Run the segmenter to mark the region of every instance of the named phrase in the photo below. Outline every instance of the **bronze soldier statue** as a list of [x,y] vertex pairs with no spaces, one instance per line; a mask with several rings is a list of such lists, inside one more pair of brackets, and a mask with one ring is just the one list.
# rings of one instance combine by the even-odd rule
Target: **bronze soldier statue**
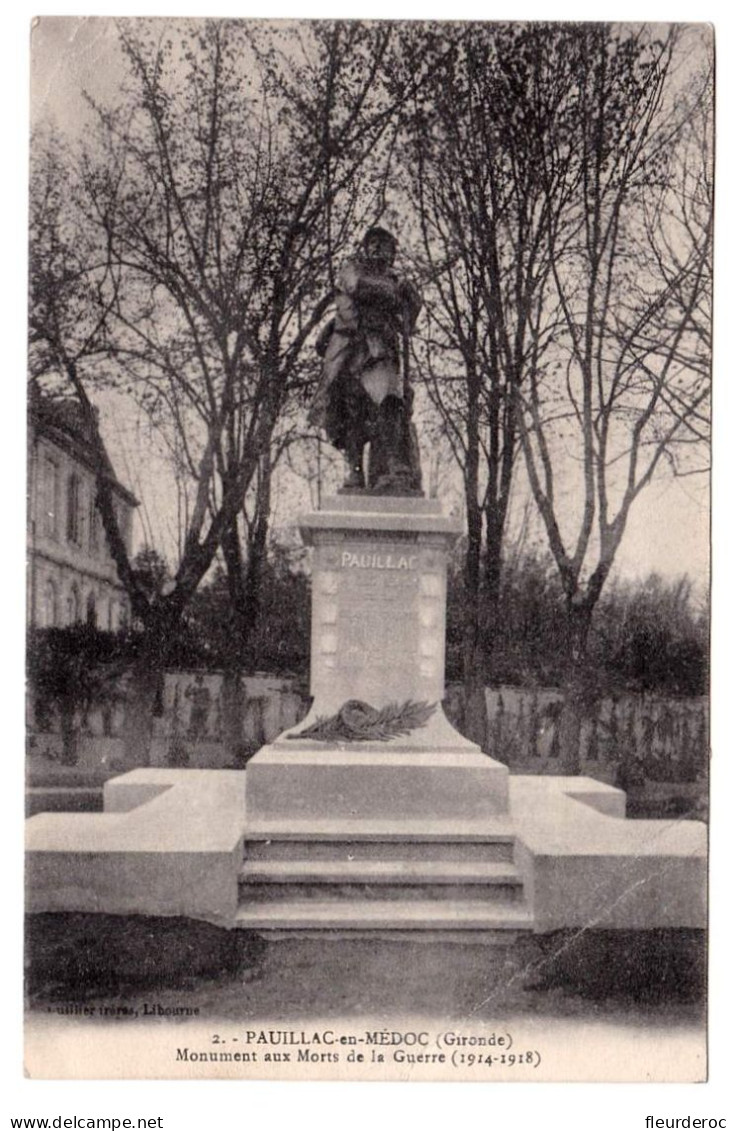
[[[361,253],[344,262],[336,280],[335,316],[320,333],[316,347],[323,359],[322,377],[309,414],[310,423],[324,429],[330,442],[346,455],[349,469],[343,490],[367,489],[386,494],[421,493],[421,481],[416,436],[410,420],[412,395],[408,379],[408,342],[422,304],[416,289],[393,269],[397,243],[390,233],[379,227],[371,227],[365,235]],[[364,447],[370,441],[370,455],[367,482],[364,470]]]

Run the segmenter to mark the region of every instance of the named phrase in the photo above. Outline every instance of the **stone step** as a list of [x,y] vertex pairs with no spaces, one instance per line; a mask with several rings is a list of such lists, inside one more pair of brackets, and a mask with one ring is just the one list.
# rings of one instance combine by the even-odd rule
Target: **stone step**
[[256,843],[290,841],[348,842],[433,843],[449,842],[461,844],[513,844],[515,834],[508,816],[455,820],[415,819],[387,820],[351,818],[309,820],[281,819],[249,821],[244,830],[245,841]]
[[434,864],[510,864],[513,860],[513,841],[499,841],[493,844],[464,844],[451,841],[422,841],[412,844],[388,840],[250,840],[245,842],[243,853],[246,863],[302,863],[329,862],[351,864],[384,862],[388,865],[401,863]]
[[398,902],[387,900],[365,900],[323,901],[295,899],[289,901],[241,903],[236,914],[235,926],[242,929],[276,931],[319,931],[326,930],[349,931],[532,931],[533,917],[529,908],[522,904],[498,904],[480,900],[461,900],[443,901],[429,900]]
[[482,841],[457,841],[427,840],[411,841],[370,839],[360,840],[283,839],[245,840],[244,855],[247,862],[338,862],[351,863],[384,861],[387,865],[393,862],[445,863],[456,862],[481,864],[490,863],[510,863],[513,859],[514,837]]
[[349,862],[358,860],[492,862],[510,862],[513,858],[515,838],[508,817],[476,821],[413,820],[399,821],[353,820],[269,822],[249,823],[245,831],[244,857],[248,860],[333,860]]
[[508,862],[425,860],[330,860],[299,859],[283,860],[245,860],[239,876],[241,900],[249,902],[313,899],[318,902],[365,899],[400,900],[473,900],[514,902],[523,896],[523,883],[516,869]]
[[462,882],[440,884],[404,882],[386,883],[365,883],[348,881],[321,883],[277,883],[241,884],[239,890],[241,898],[247,902],[270,902],[311,899],[320,902],[363,899],[394,901],[404,900],[411,901],[425,900],[446,901],[481,900],[485,902],[517,902],[524,896],[521,884],[466,884]]
[[317,860],[307,860],[245,861],[240,873],[240,882],[249,885],[272,884],[277,885],[308,884],[451,885],[459,884],[510,887],[521,887],[522,881],[516,869],[508,863],[435,860]]

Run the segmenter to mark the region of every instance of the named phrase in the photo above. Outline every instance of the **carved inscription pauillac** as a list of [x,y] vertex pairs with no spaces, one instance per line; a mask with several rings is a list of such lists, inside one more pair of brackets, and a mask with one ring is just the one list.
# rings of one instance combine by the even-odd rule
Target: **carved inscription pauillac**
[[390,553],[364,552],[360,553],[344,551],[341,556],[341,567],[347,569],[404,570],[416,570],[418,566],[418,555],[410,555]]

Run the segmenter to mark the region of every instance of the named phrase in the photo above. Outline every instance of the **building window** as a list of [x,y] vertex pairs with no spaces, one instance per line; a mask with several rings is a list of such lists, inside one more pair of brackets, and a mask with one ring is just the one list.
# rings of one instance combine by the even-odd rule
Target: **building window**
[[122,501],[116,500],[115,508],[119,531],[126,548],[130,551],[131,519],[131,515],[129,507]]
[[42,531],[45,536],[53,538],[58,537],[59,487],[59,464],[48,456],[44,461],[44,467],[42,493]]
[[66,532],[67,540],[78,545],[81,543],[80,500],[80,478],[74,471],[68,478],[67,483]]
[[96,495],[96,489],[94,485],[90,489],[89,504],[89,547],[90,553],[95,553],[98,551],[100,542],[100,514],[97,506]]
[[71,587],[67,602],[67,623],[72,626],[81,620],[81,605],[79,591],[77,586],[74,582]]
[[53,580],[48,579],[44,588],[40,613],[40,627],[46,628],[56,626],[58,619],[58,602],[57,587]]

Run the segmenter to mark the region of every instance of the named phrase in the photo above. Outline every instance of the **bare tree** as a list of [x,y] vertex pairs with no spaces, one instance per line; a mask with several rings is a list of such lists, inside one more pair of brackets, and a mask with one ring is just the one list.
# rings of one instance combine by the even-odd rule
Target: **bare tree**
[[463,658],[467,732],[479,742],[485,739],[484,683],[493,676],[493,648],[498,626],[503,547],[518,444],[515,394],[530,368],[540,364],[552,339],[554,324],[549,315],[548,281],[551,268],[546,234],[550,223],[566,206],[575,186],[570,153],[554,169],[545,194],[541,172],[542,144],[568,108],[571,77],[565,46],[571,33],[562,27],[542,29],[534,25],[475,25],[464,30],[443,66],[435,68],[431,87],[419,93],[406,120],[407,145],[403,179],[415,207],[420,238],[418,265],[426,281],[427,306],[418,365],[463,478],[467,529]]
[[[576,28],[573,60],[577,79],[570,107],[569,127],[574,131],[574,161],[570,168],[577,189],[562,210],[549,208],[546,236],[553,285],[550,300],[562,317],[554,342],[555,358],[531,367],[524,383],[516,388],[517,421],[528,477],[563,587],[568,617],[564,655],[567,701],[563,722],[568,770],[577,771],[579,725],[587,694],[587,648],[592,615],[621,543],[632,506],[665,463],[680,468],[683,450],[694,445],[701,456],[708,414],[711,232],[710,79],[706,72],[683,80],[689,30],[671,27],[658,39],[651,28],[600,25]],[[540,149],[543,192],[552,200],[558,161],[566,159],[572,140],[564,128],[550,133]]]
[[[138,682],[141,720],[150,717],[150,677],[198,585],[220,551],[227,563],[237,634],[247,635],[258,607],[258,562],[266,547],[271,476],[288,434],[285,410],[309,390],[309,342],[331,299],[333,265],[365,221],[379,219],[392,190],[408,191],[416,209],[409,226],[428,299],[421,367],[464,478],[469,537],[465,639],[466,682],[479,699],[494,630],[503,535],[519,447],[559,573],[568,615],[566,666],[573,761],[591,616],[616,556],[633,503],[661,469],[693,471],[708,425],[711,203],[710,86],[685,49],[708,31],[601,25],[450,26],[332,23],[268,25],[221,21],[130,21],[119,24],[128,77],[116,107],[95,107],[96,127],[78,161],[52,141],[33,157],[31,238],[31,357],[33,374],[67,382],[97,437],[91,393],[109,380],[126,389],[160,427],[190,479],[186,533],[171,587],[152,596],[139,585],[119,533],[103,446],[98,440],[98,493],[108,542],[144,633]],[[392,185],[389,170],[403,151],[401,177]]]
[[[381,212],[398,102],[412,91],[422,76],[410,76],[403,88],[385,83],[394,37],[393,26],[353,24],[261,25],[230,21],[126,21],[118,26],[128,74],[119,103],[112,109],[96,105],[96,128],[75,168],[66,162],[56,213],[47,211],[42,185],[54,179],[52,167],[34,173],[35,217],[32,322],[38,366],[65,375],[92,422],[90,390],[106,377],[118,381],[167,432],[194,484],[183,551],[170,590],[151,599],[136,582],[112,512],[102,516],[119,572],[144,631],[138,685],[142,701],[137,717],[150,717],[150,665],[157,665],[190,599],[221,547],[229,570],[239,631],[247,631],[257,599],[257,568],[245,569],[241,549],[243,508],[250,491],[257,504],[250,550],[262,553],[266,534],[273,433],[290,396],[304,386],[303,350],[328,307],[333,262],[363,223]],[[49,270],[47,248],[58,242],[64,251]]]
[[464,479],[468,540],[465,573],[464,662],[466,699],[480,701],[472,737],[484,734],[481,688],[492,668],[492,642],[498,615],[498,586],[516,451],[521,449],[532,494],[545,528],[564,592],[567,626],[561,661],[568,692],[568,753],[575,768],[576,728],[585,696],[586,650],[591,617],[621,542],[632,505],[661,468],[684,474],[701,467],[708,422],[711,217],[711,116],[707,31],[676,27],[530,24],[474,26],[459,36],[431,86],[418,93],[406,118],[407,146],[403,180],[414,202],[418,235],[416,259],[424,277],[427,306],[419,366]]
[[136,613],[144,607],[137,597],[138,587],[118,520],[110,465],[99,431],[98,418],[88,394],[85,379],[87,372],[100,370],[103,376],[110,353],[108,321],[117,296],[117,280],[108,273],[106,258],[92,229],[80,223],[73,202],[73,183],[67,152],[62,140],[50,130],[33,137],[29,209],[29,372],[33,392],[41,383],[50,384],[54,391],[75,397],[80,404],[96,472],[98,504],[110,549]]

